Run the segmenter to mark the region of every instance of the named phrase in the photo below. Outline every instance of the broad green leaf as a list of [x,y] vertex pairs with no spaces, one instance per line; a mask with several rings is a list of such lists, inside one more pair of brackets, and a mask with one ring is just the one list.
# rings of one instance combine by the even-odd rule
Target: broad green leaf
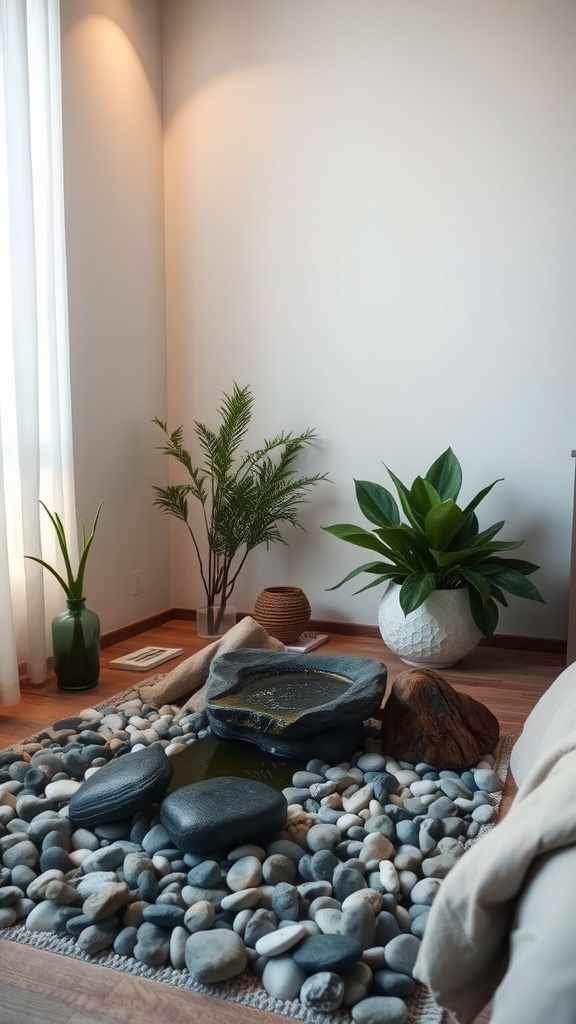
[[443,501],[450,499],[456,501],[462,484],[462,473],[460,464],[450,446],[442,455],[438,457],[429,469],[426,475],[426,479],[435,489]]
[[356,497],[361,511],[368,520],[378,526],[395,526],[400,524],[400,516],[397,504],[391,493],[381,485],[369,481],[355,480]]
[[397,490],[402,508],[407,519],[415,529],[423,530],[423,516],[412,508],[410,492],[398,477],[387,467],[386,467],[389,474],[394,483]]
[[523,598],[540,602],[545,603],[537,587],[523,574],[514,570],[506,569],[502,569],[500,572],[490,577],[491,581],[505,591]]
[[462,510],[450,499],[431,509],[425,519],[424,527],[427,540],[431,548],[435,550],[445,550],[448,545],[463,524],[464,518]]
[[497,625],[499,616],[498,608],[494,600],[491,597],[487,602],[483,602],[477,591],[473,589],[469,589],[470,608],[472,616],[476,624],[485,637],[489,637],[493,635]]
[[485,604],[491,597],[491,587],[484,576],[471,570],[462,568],[459,574],[466,580],[469,585],[469,591],[471,586],[478,594]]
[[387,557],[388,553],[385,547],[374,532],[367,531],[360,527],[354,526],[350,524],[334,524],[336,525],[325,527],[321,527],[324,531],[338,538],[361,547],[373,550]]
[[433,486],[426,480],[419,475],[414,481],[410,490],[410,499],[412,508],[421,515],[425,517],[432,508],[440,504],[442,500],[440,496]]
[[388,548],[388,558],[402,560],[412,571],[416,562],[424,568],[428,568],[429,556],[428,547],[412,529],[405,524],[395,527],[384,527],[374,531]]
[[495,555],[486,559],[483,566],[483,570],[486,574],[503,569],[512,570],[526,576],[530,575],[539,569],[540,567],[534,563],[524,560],[504,557],[504,558]]
[[378,562],[370,562],[358,567],[345,576],[339,583],[329,588],[325,588],[328,592],[337,589],[363,572],[374,573],[386,573],[390,567],[386,563]]
[[407,615],[419,607],[436,588],[437,580],[433,573],[413,573],[405,579],[401,587],[399,598],[401,607],[405,615]]

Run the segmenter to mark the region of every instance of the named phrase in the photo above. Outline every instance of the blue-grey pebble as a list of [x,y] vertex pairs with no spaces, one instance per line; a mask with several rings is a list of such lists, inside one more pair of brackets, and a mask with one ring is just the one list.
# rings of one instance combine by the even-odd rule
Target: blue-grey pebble
[[386,946],[390,940],[400,935],[400,927],[394,913],[383,909],[377,916],[376,923],[376,938],[375,945],[382,946]]
[[231,930],[221,929],[215,929],[211,931],[192,934],[187,940],[185,954],[186,965],[189,973],[195,981],[208,984],[227,980],[240,974],[246,967],[248,960],[245,944],[241,937]]
[[420,947],[420,941],[415,935],[409,934],[402,934],[388,941],[385,947],[385,956],[388,967],[393,970],[403,974],[411,975]]
[[408,1018],[408,1009],[405,1002],[401,998],[390,996],[371,996],[354,1005],[351,1010],[352,1020],[357,1024],[405,1024]]
[[140,962],[149,966],[159,967],[167,963],[169,957],[170,935],[167,930],[149,921],[144,921],[137,929],[137,940],[134,947],[133,954],[134,958]]
[[297,888],[293,884],[282,882],[275,886],[272,893],[271,902],[271,908],[276,915],[279,921],[297,921],[299,916],[299,894]]
[[206,888],[215,887],[222,884],[223,873],[219,863],[213,860],[205,860],[189,870],[187,878],[189,884],[193,886],[208,887]]
[[361,873],[353,868],[349,867],[345,864],[339,864],[333,873],[332,883],[335,897],[343,904],[346,897],[359,890],[366,888],[366,883],[365,879]]
[[113,943],[113,950],[118,956],[132,957],[137,938],[137,928],[134,926],[129,926],[121,929],[115,937]]
[[403,999],[407,999],[415,992],[416,984],[411,976],[388,969],[384,969],[373,974],[373,984],[374,988],[379,994],[387,996],[395,996]]
[[310,975],[304,982],[300,991],[300,1000],[304,1005],[322,1013],[330,1013],[335,1011],[342,1005],[344,994],[344,981],[338,974],[331,972],[320,972]]
[[311,973],[326,971],[340,972],[346,970],[359,960],[362,955],[363,949],[362,944],[350,934],[321,934],[305,937],[293,950],[292,955],[295,962],[301,967]]

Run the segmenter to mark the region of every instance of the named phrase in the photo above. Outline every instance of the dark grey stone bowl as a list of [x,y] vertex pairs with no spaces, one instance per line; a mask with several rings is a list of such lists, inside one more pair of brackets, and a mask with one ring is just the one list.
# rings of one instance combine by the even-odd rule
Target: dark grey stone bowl
[[347,760],[361,745],[364,734],[364,722],[378,711],[385,695],[387,674],[384,664],[374,659],[337,655],[272,652],[255,649],[243,649],[219,656],[212,661],[207,682],[206,710],[213,733],[223,738],[244,740],[278,756],[300,759],[320,758],[331,763]]

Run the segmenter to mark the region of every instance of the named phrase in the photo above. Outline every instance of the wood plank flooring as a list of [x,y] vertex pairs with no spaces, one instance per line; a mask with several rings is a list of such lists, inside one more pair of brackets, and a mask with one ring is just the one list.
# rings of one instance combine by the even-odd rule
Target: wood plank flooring
[[[150,1024],[187,1024],[191,1021],[221,1024],[286,1024],[286,1018],[194,993],[58,955],[40,951],[0,939],[0,1019],[3,1024]],[[103,702],[143,680],[147,675],[109,669],[109,660],[148,645],[180,646],[185,650],[181,658],[165,664],[159,671],[167,671],[208,643],[196,637],[194,622],[175,620],[104,649],[99,687],[85,693],[71,694],[58,690],[54,677],[38,688],[24,682],[21,703],[13,707],[0,707],[0,749],[36,733],[49,724],[93,704]],[[564,658],[558,654],[480,647],[456,666],[441,673],[458,689],[485,703],[499,719],[502,730],[516,736],[535,703],[564,667]],[[386,663],[390,681],[406,667],[375,638],[334,635],[319,652],[353,654],[375,658]],[[514,791],[513,783],[507,782],[503,812],[509,804]],[[474,1024],[487,1024],[489,1010],[485,1010]]]

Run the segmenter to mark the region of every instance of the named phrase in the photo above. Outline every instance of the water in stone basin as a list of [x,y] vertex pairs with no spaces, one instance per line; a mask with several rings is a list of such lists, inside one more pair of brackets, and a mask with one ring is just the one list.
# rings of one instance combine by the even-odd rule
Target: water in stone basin
[[221,739],[210,733],[171,757],[175,774],[169,787],[170,792],[201,780],[232,775],[262,782],[280,790],[291,785],[294,773],[305,768],[305,762],[275,756],[251,744],[239,741]]
[[279,720],[285,725],[296,720],[303,711],[327,704],[341,696],[350,689],[351,681],[343,676],[319,671],[307,670],[302,672],[279,672],[260,675],[242,684],[242,691],[213,699],[212,703],[220,707],[240,709],[250,712],[265,713]]

